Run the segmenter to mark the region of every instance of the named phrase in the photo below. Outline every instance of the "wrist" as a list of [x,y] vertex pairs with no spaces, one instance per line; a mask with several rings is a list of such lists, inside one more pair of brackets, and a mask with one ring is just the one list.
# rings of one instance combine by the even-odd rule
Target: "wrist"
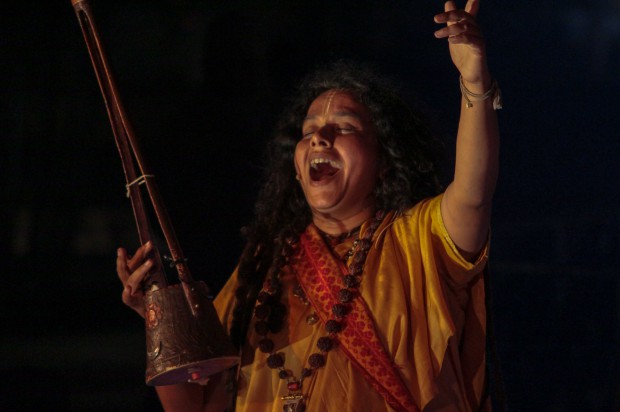
[[493,78],[488,71],[485,71],[475,78],[461,76],[462,82],[466,89],[474,93],[478,94],[482,94],[489,90],[492,86],[493,82]]
[[[484,82],[478,82],[470,83],[469,88],[461,75],[459,79],[461,92],[465,103],[465,107],[470,108],[474,106],[474,102],[482,102],[491,98],[493,110],[497,110],[502,108],[502,103],[501,92],[497,83],[495,80],[489,79],[490,83],[490,86],[483,86]],[[481,89],[477,89],[471,90],[470,87],[475,87],[484,87]],[[477,90],[483,90],[483,92],[477,92]]]

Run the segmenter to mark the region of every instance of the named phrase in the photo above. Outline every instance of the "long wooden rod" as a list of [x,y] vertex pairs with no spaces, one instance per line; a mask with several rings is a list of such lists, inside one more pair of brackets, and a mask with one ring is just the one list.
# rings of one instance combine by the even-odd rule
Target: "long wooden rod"
[[[154,211],[166,242],[173,262],[184,289],[189,304],[194,314],[199,306],[190,287],[193,280],[169,217],[154,179],[147,166],[129,122],[119,96],[117,88],[99,37],[89,4],[86,0],[71,0],[78,18],[104,100],[123,166],[127,183],[127,187],[138,229],[140,240],[142,244],[151,239],[147,216],[139,187],[140,183],[146,186]],[[161,260],[157,252],[157,266],[147,280],[146,291],[167,285],[162,269]]]

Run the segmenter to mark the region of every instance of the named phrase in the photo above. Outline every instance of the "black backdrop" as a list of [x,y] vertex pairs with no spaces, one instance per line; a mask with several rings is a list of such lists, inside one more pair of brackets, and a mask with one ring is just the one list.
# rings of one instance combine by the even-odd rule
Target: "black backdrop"
[[[480,19],[489,43],[490,66],[503,89],[505,108],[500,114],[502,134],[502,168],[494,210],[492,263],[496,330],[510,410],[620,410],[620,320],[618,168],[619,138],[620,2],[600,0],[587,2],[483,2]],[[248,222],[259,182],[261,150],[287,95],[300,76],[325,62],[344,57],[376,64],[385,73],[401,80],[408,94],[419,98],[431,108],[449,148],[454,143],[459,97],[457,76],[443,42],[434,39],[432,15],[442,9],[442,1],[332,2],[241,1],[203,2],[195,0],[93,1],[93,7],[129,116],[157,179],[195,277],[205,280],[217,291],[231,271],[242,248],[239,227]],[[2,4],[1,192],[2,310],[0,410],[36,410],[53,406],[70,411],[159,410],[151,389],[144,386],[143,334],[141,320],[120,303],[120,286],[114,271],[115,248],[121,244],[133,249],[137,243],[128,200],[124,198],[123,176],[102,101],[70,1],[26,2]]]

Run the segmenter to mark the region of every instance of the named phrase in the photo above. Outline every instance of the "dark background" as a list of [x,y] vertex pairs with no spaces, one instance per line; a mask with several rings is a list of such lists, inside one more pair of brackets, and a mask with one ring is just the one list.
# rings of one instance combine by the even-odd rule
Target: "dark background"
[[[620,411],[620,283],[618,279],[620,221],[618,156],[620,152],[620,2],[610,0],[581,2],[483,1],[479,18],[486,34],[491,69],[503,89],[505,108],[499,113],[502,133],[501,175],[495,201],[492,264],[495,326],[510,411]],[[136,247],[135,231],[121,168],[104,107],[79,26],[69,1],[38,1],[4,2],[1,11],[2,81],[0,159],[1,185],[0,245],[2,249],[0,410],[135,411],[159,410],[151,388],[144,386],[144,334],[141,319],[120,303],[121,288],[114,269],[116,246]],[[449,148],[454,144],[459,98],[458,75],[451,64],[445,42],[434,39],[432,15],[442,10],[442,1],[329,2],[153,0],[93,1],[93,9],[129,116],[159,185],[195,277],[206,281],[216,292],[233,269],[241,249],[240,227],[248,222],[258,185],[261,150],[290,90],[300,76],[328,61],[343,57],[374,63],[386,74],[402,80],[407,95],[416,95],[431,108]]]

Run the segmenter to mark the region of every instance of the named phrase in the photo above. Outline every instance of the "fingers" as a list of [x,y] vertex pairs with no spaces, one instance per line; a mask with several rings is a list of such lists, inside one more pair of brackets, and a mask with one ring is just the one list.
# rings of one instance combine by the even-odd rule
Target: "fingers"
[[116,270],[119,278],[123,285],[123,301],[127,304],[125,294],[131,297],[141,295],[140,285],[154,264],[153,260],[146,258],[153,247],[152,242],[148,242],[139,248],[130,260],[125,249],[119,248],[117,251]]
[[473,16],[477,16],[479,10],[480,4],[480,0],[468,0],[468,1],[465,7],[465,11],[471,15]]
[[129,260],[126,250],[122,248],[117,249],[116,271],[123,285],[122,299],[123,303],[131,308],[144,317],[144,296],[140,285],[154,264],[153,260],[145,258],[152,249],[152,244],[149,242],[137,250],[135,255]]
[[477,25],[476,21],[474,16],[464,10],[448,10],[443,13],[438,14],[434,16],[434,21],[437,23],[446,23],[450,25],[456,24],[465,21],[472,25]]
[[[473,16],[476,16],[479,10],[480,4],[480,0],[468,0],[464,8],[464,11]],[[455,1],[446,1],[444,5],[444,11],[447,12],[453,11],[457,9]]]
[[126,283],[126,280],[129,276],[129,269],[127,263],[128,259],[127,258],[127,251],[123,248],[119,248],[117,251],[116,268],[117,274],[119,278],[123,285]]
[[439,14],[434,17],[435,22],[440,23],[445,23],[446,27],[438,30],[434,33],[436,38],[447,38],[450,43],[455,44],[462,44],[483,45],[483,36],[474,16],[477,12],[479,8],[479,0],[469,0],[466,5],[465,10],[457,10],[454,1],[448,1],[445,3],[444,12]]
[[138,313],[144,318],[145,307],[144,309],[144,298],[142,294],[136,295],[132,295],[129,289],[125,288],[122,293],[122,302],[129,307]]
[[120,247],[117,251],[116,270],[119,278],[123,285],[122,299],[123,303],[131,308],[144,317],[144,296],[141,287],[142,282],[153,267],[154,263],[152,259],[147,258],[149,254],[153,249],[153,244],[149,241],[138,249],[133,257],[129,258],[125,249]]
[[473,25],[465,21],[463,21],[456,24],[450,25],[438,30],[434,33],[436,38],[447,38],[451,41],[453,37],[459,36],[463,36],[473,38],[482,37],[481,31],[477,25]]
[[140,285],[146,276],[153,265],[153,261],[150,259],[148,259],[134,271],[131,274],[126,280],[124,284],[124,289],[129,291],[130,295],[134,296],[141,293]]
[[456,10],[456,6],[455,1],[449,0],[451,1],[446,1],[444,4],[444,11],[447,12],[451,11]]
[[134,255],[128,262],[128,266],[130,271],[134,271],[138,267],[151,251],[153,247],[152,241],[149,241],[137,249]]

